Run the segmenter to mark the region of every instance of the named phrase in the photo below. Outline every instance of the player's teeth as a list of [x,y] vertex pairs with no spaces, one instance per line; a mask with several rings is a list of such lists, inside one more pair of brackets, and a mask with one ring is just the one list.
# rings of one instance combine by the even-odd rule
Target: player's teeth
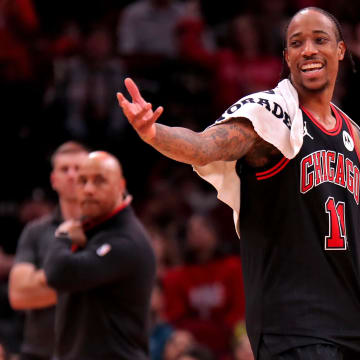
[[318,63],[316,64],[307,64],[302,66],[302,70],[305,71],[309,71],[316,70],[322,68],[322,64]]

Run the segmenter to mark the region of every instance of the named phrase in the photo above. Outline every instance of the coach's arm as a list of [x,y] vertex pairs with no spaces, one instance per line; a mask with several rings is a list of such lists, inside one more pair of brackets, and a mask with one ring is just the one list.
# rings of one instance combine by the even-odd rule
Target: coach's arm
[[42,269],[35,265],[37,257],[36,251],[38,242],[39,224],[29,224],[24,229],[20,237],[14,263],[10,271],[9,278],[9,302],[13,309],[18,310],[37,309],[55,305],[57,301],[57,295],[54,289],[50,288],[47,284],[45,273]]
[[9,300],[13,309],[18,310],[34,309],[47,307],[55,305],[57,301],[57,296],[56,291],[47,285],[46,277],[44,271],[41,269],[36,269],[34,265],[30,263],[16,263],[13,267],[10,273],[9,284]]
[[[137,269],[138,263],[137,254],[138,250],[134,244],[134,242],[129,239],[109,234],[101,234],[83,248],[81,248],[74,252],[72,249],[73,242],[70,238],[65,236],[57,238],[49,251],[45,260],[44,267],[45,272],[49,285],[59,291],[71,292],[88,290],[117,280],[130,275]],[[99,250],[103,244],[106,244],[110,250],[105,256],[99,255]]]

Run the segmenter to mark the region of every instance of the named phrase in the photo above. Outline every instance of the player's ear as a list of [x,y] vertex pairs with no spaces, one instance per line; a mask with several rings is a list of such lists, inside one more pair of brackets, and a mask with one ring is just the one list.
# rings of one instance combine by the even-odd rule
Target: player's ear
[[287,65],[289,66],[288,56],[288,52],[287,48],[284,48],[283,53],[283,57]]
[[338,50],[337,48],[338,57],[339,61],[343,60],[345,55],[346,50],[346,46],[344,42],[344,40],[343,42],[342,40],[338,42]]
[[126,188],[126,181],[124,177],[122,177],[119,182],[119,186],[121,191],[125,190]]

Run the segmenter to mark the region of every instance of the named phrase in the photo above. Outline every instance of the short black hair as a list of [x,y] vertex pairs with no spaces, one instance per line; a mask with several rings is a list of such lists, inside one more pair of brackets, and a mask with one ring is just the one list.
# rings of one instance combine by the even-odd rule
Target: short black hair
[[312,10],[320,13],[327,17],[334,25],[336,30],[335,33],[337,42],[341,41],[345,42],[341,25],[337,18],[333,15],[327,11],[321,8],[315,7],[307,7],[302,9],[301,9],[295,13],[288,23],[285,29],[285,44],[286,42],[286,36],[288,29],[289,26],[292,20],[300,13],[306,10]]

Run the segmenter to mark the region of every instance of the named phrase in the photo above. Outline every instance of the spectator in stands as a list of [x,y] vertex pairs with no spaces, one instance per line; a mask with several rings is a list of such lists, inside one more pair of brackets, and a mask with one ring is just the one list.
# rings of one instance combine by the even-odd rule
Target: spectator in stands
[[173,326],[167,321],[165,313],[165,308],[163,288],[162,282],[158,279],[154,287],[152,292],[150,308],[151,321],[150,350],[151,360],[162,360],[163,356],[164,350],[166,343],[174,330]]
[[183,330],[175,330],[172,334],[168,339],[165,345],[163,360],[177,360],[179,356],[196,344],[196,342],[193,336],[189,331]]
[[198,342],[210,348],[219,357],[229,352],[234,327],[237,322],[244,318],[244,296],[243,292],[241,263],[238,256],[223,255],[219,247],[218,238],[213,222],[204,215],[195,214],[190,219],[186,228],[185,253],[185,265],[169,270],[164,279],[164,285],[168,319],[175,327],[190,331]]
[[254,360],[254,356],[251,347],[249,339],[246,331],[245,322],[243,321],[238,323],[235,329],[234,335],[233,354],[232,360]]
[[123,115],[116,105],[116,99],[114,95],[118,88],[123,88],[122,83],[125,71],[124,65],[114,54],[113,40],[108,30],[104,27],[96,26],[87,34],[82,55],[75,55],[62,60],[62,71],[58,73],[52,88],[48,92],[47,100],[49,108],[62,109],[63,113],[59,112],[55,116],[63,116],[65,120],[65,132],[71,137],[85,141],[95,147],[102,145],[105,141],[110,142],[113,137],[118,136],[127,124],[123,120]]
[[183,12],[182,4],[178,1],[168,0],[141,0],[130,4],[122,11],[118,26],[118,50],[121,55],[156,55],[166,57],[175,57],[177,50],[175,40],[175,31],[176,25]]
[[120,14],[117,30],[118,41],[117,42],[117,50],[126,63],[128,71],[141,83],[145,93],[154,100],[163,92],[166,93],[163,89],[176,65],[172,62],[177,58],[176,31],[176,24],[182,16],[184,11],[184,6],[182,2],[178,0],[139,0],[133,2],[126,6]]
[[192,17],[188,19],[183,19],[178,26],[180,53],[183,59],[187,59],[196,63],[201,63],[206,67],[212,69],[213,73],[213,86],[216,91],[214,98],[214,110],[218,116],[227,107],[246,94],[274,87],[278,81],[280,77],[282,63],[280,58],[267,53],[265,44],[262,44],[263,37],[255,16],[248,14],[244,14],[235,17],[227,23],[228,31],[226,38],[227,45],[223,48],[219,48],[213,52],[209,51],[204,44],[203,37],[205,26],[204,20],[200,17]]
[[181,258],[179,247],[176,238],[172,237],[167,237],[160,229],[152,228],[151,227],[148,229],[151,237],[151,241],[155,254],[157,262],[157,276],[160,280],[164,277],[168,270],[175,266],[180,264]]
[[30,79],[33,75],[33,61],[31,53],[30,40],[35,35],[39,28],[39,23],[35,8],[32,0],[11,0],[13,1],[0,0],[0,41],[1,45],[0,50],[0,78],[12,81],[21,81]]

